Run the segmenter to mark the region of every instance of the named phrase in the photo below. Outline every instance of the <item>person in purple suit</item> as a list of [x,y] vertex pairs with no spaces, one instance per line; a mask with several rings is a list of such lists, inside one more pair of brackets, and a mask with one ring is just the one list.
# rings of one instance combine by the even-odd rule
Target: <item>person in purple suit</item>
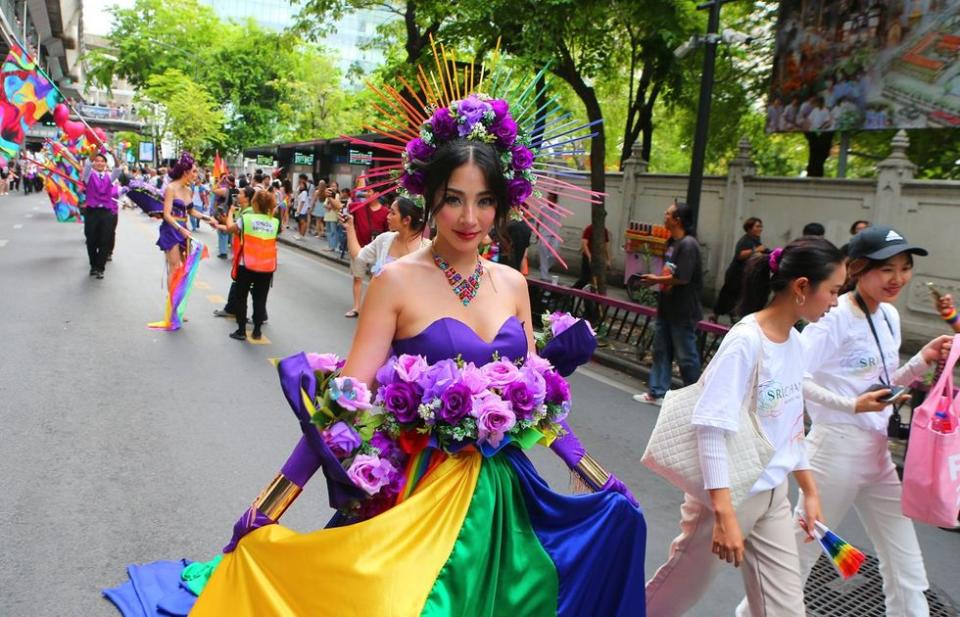
[[104,154],[98,152],[85,167],[83,179],[85,190],[85,200],[83,206],[85,236],[90,269],[89,275],[100,279],[104,279],[105,265],[114,244],[116,229],[118,187],[115,182],[119,167],[111,174],[107,173],[107,160]]

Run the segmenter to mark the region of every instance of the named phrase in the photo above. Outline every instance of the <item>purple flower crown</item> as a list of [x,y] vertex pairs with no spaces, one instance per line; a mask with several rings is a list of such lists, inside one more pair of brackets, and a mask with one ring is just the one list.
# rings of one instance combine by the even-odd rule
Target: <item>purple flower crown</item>
[[403,170],[400,176],[400,185],[406,193],[416,196],[424,196],[426,177],[422,167],[431,160],[439,147],[445,143],[460,138],[491,144],[496,148],[508,186],[508,205],[520,207],[533,193],[536,182],[532,169],[536,154],[529,137],[510,115],[508,103],[502,99],[495,99],[483,94],[472,94],[463,99],[452,101],[448,107],[440,107],[420,126],[420,136],[407,142],[402,156]]

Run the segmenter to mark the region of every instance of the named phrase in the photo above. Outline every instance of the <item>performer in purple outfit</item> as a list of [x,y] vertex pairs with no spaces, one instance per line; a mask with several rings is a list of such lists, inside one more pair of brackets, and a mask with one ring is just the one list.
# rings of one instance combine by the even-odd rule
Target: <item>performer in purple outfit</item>
[[187,243],[191,236],[186,224],[188,215],[206,219],[206,216],[196,212],[190,213],[193,208],[191,186],[196,175],[196,166],[193,158],[188,152],[184,152],[177,163],[170,168],[168,175],[171,179],[164,192],[164,204],[157,245],[166,255],[169,277],[177,270],[186,258]]
[[107,158],[101,153],[97,153],[85,167],[83,177],[86,198],[82,207],[84,218],[84,229],[90,269],[89,275],[100,279],[104,278],[105,265],[114,243],[116,227],[117,207],[116,198],[119,191],[114,181],[119,173],[119,167],[111,175],[106,172]]

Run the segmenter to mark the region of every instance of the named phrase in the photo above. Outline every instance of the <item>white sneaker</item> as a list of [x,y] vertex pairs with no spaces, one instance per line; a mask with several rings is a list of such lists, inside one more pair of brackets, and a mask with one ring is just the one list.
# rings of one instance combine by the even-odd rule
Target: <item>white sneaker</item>
[[658,406],[662,404],[663,398],[654,397],[648,392],[636,394],[632,397],[636,402],[648,404]]

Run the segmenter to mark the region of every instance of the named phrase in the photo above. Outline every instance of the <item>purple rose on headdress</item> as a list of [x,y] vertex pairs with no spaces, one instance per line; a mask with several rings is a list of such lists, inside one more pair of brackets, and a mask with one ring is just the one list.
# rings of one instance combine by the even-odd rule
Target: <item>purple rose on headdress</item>
[[412,173],[404,173],[401,177],[400,181],[403,187],[410,193],[416,195],[422,195],[425,189],[426,175],[421,171],[416,171]]
[[490,380],[481,369],[477,368],[473,363],[468,363],[461,369],[460,376],[460,381],[469,387],[472,394],[476,395],[485,391],[490,384]]
[[386,387],[384,391],[384,407],[395,417],[398,422],[405,423],[410,423],[417,419],[420,400],[419,393],[414,385],[406,382],[396,382]]
[[355,457],[346,474],[354,484],[369,495],[374,495],[379,492],[381,488],[389,484],[396,471],[393,465],[388,461],[372,455],[359,454]]
[[526,147],[522,145],[515,145],[512,149],[512,162],[514,169],[522,171],[528,169],[532,166],[534,158],[532,152]]
[[448,387],[441,396],[441,401],[442,405],[438,412],[440,419],[451,425],[456,425],[472,410],[473,400],[469,387],[461,382],[457,382]]
[[347,377],[342,377],[334,379],[330,387],[330,398],[346,411],[357,411],[371,408],[371,393],[363,382]]
[[550,371],[544,375],[546,386],[546,401],[550,403],[561,404],[570,400],[570,392],[569,385],[564,378],[555,371]]
[[518,419],[525,420],[530,418],[535,407],[533,396],[526,384],[521,381],[517,381],[512,383],[505,388],[503,396],[510,404]]
[[529,198],[532,193],[532,185],[528,181],[521,177],[516,177],[508,182],[508,200],[511,205],[519,205],[525,202]]
[[487,397],[481,401],[480,408],[474,412],[477,419],[478,439],[489,443],[495,447],[499,445],[504,436],[516,423],[516,416],[507,403],[497,397]]
[[499,144],[504,147],[511,146],[515,141],[517,134],[517,127],[516,123],[511,117],[507,116],[496,122],[490,127],[491,132],[496,136]]
[[417,383],[423,391],[423,400],[428,401],[440,397],[444,390],[458,379],[459,375],[459,370],[455,362],[450,359],[444,359],[429,367],[417,381]]
[[337,356],[331,353],[320,354],[311,352],[305,354],[308,363],[312,370],[323,373],[330,373],[342,367],[344,362]]
[[417,138],[410,141],[406,146],[406,152],[410,160],[425,161],[429,160],[435,152],[435,149],[420,138]]
[[322,431],[322,436],[324,441],[331,451],[339,460],[348,457],[361,445],[362,441],[358,433],[349,425],[341,421],[334,424]]
[[499,120],[507,116],[509,109],[508,103],[502,99],[493,99],[488,102],[495,115],[495,119]]
[[438,139],[445,140],[451,139],[457,135],[457,127],[455,118],[451,114],[449,108],[443,107],[436,110],[429,121],[432,127],[433,133]]
[[426,371],[429,366],[423,356],[417,355],[402,354],[396,361],[395,366],[397,376],[402,380],[409,383],[417,382]]
[[481,121],[483,117],[488,111],[492,111],[490,104],[481,100],[473,94],[457,102],[458,127],[458,134],[462,137],[469,135],[476,123]]
[[502,359],[495,362],[489,363],[482,368],[483,374],[489,379],[491,387],[503,388],[519,378],[519,369],[513,364],[507,360]]

